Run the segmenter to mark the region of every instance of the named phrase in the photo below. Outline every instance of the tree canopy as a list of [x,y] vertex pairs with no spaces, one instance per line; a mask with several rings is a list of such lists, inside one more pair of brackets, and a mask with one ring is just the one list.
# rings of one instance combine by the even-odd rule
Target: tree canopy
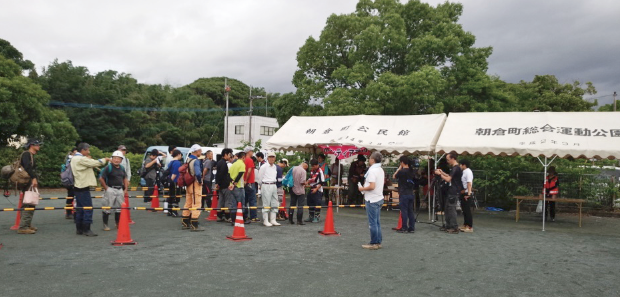
[[293,77],[297,92],[280,96],[275,104],[278,120],[281,125],[293,115],[336,115],[373,114],[394,115],[463,112],[552,110],[557,111],[587,111],[597,104],[583,100],[583,95],[597,93],[591,83],[581,84],[577,82],[561,85],[553,75],[536,75],[532,82],[506,83],[498,77],[487,74],[488,64],[487,60],[492,53],[492,47],[474,47],[476,37],[470,32],[465,31],[458,22],[463,10],[463,4],[446,2],[435,7],[417,0],[411,0],[404,4],[396,0],[360,0],[354,13],[329,16],[318,39],[310,36],[297,53],[298,68]]

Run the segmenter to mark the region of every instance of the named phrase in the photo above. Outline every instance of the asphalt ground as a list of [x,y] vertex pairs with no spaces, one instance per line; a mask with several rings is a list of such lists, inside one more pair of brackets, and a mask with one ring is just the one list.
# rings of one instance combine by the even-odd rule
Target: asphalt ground
[[[181,231],[180,219],[145,211],[132,211],[131,236],[139,245],[115,247],[109,243],[116,238],[116,231],[102,232],[101,211],[95,210],[93,229],[99,237],[76,236],[74,223],[65,219],[62,210],[36,211],[33,222],[40,230],[34,235],[19,235],[9,229],[14,222],[16,212],[0,212],[0,242],[5,245],[0,251],[0,296],[224,296],[447,296],[620,296],[620,221],[614,218],[584,217],[582,229],[577,226],[577,215],[561,214],[541,232],[540,215],[523,213],[520,222],[514,223],[514,213],[479,211],[474,213],[474,233],[449,234],[439,231],[438,226],[417,222],[415,234],[401,234],[390,230],[397,225],[398,211],[381,211],[383,248],[379,250],[363,250],[360,245],[369,242],[369,233],[364,208],[334,211],[336,230],[343,235],[335,237],[325,237],[318,234],[324,224],[288,225],[268,228],[256,223],[246,225],[246,234],[254,240],[243,242],[233,242],[226,239],[234,230],[229,224],[204,221],[207,213],[201,215],[201,224],[208,229],[204,232]],[[40,206],[63,206],[63,200],[41,201]],[[131,199],[131,206],[148,206],[140,199]],[[13,207],[6,199],[1,199],[0,208]],[[427,222],[428,216],[425,212],[418,220]],[[53,193],[42,192],[44,197],[57,196]]]

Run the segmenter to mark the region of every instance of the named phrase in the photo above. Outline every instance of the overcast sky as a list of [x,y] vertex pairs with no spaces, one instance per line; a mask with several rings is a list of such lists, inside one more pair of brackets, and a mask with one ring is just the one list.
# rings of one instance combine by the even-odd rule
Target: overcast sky
[[[142,1],[20,1],[0,0],[0,37],[9,41],[39,68],[47,65],[57,57],[60,61],[71,60],[74,65],[86,66],[93,73],[109,69],[129,73],[140,82],[169,84],[180,87],[202,77],[225,76],[239,79],[249,85],[265,87],[269,92],[295,91],[291,82],[296,66],[296,53],[309,36],[318,37],[329,14],[353,13],[357,0],[314,0]],[[536,74],[554,74],[564,84],[575,80],[593,82],[598,91],[599,103],[611,103],[613,91],[620,91],[620,61],[618,53],[620,46],[620,1],[614,0],[462,0],[464,11],[460,23],[477,37],[476,46],[491,46],[495,49],[489,60],[489,74],[497,75],[507,82],[531,81]],[[444,1],[428,0],[433,6]]]

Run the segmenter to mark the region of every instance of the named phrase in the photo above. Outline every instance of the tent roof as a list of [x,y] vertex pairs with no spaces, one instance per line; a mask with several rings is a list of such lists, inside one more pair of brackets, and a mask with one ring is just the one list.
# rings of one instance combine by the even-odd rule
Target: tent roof
[[421,153],[433,151],[446,118],[445,114],[387,116],[375,115],[333,116],[303,117],[291,117],[266,143],[267,148],[282,150],[313,151],[318,144],[338,145],[353,145],[379,151],[383,153]]
[[500,155],[520,155],[572,157],[599,158],[616,158],[620,156],[620,114],[611,112],[489,112],[485,113],[450,113],[436,146],[438,152],[456,151],[458,153]]

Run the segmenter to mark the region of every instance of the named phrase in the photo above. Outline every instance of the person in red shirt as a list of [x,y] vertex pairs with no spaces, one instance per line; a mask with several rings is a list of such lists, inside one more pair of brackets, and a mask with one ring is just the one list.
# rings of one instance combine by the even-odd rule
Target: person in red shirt
[[[544,186],[546,198],[552,198],[554,199],[559,197],[559,182],[558,175],[556,171],[555,166],[549,166],[548,171],[547,180]],[[547,201],[546,210],[549,214],[546,218],[550,218],[553,223],[555,220],[555,201]]]
[[[245,202],[246,206],[255,207],[257,204],[256,192],[257,192],[255,180],[255,169],[256,167],[254,162],[252,159],[254,153],[253,148],[248,146],[243,150],[246,154],[244,162],[245,164],[245,171],[244,178],[245,184],[244,188],[246,197]],[[256,209],[250,209],[250,220],[254,222],[259,222]]]

